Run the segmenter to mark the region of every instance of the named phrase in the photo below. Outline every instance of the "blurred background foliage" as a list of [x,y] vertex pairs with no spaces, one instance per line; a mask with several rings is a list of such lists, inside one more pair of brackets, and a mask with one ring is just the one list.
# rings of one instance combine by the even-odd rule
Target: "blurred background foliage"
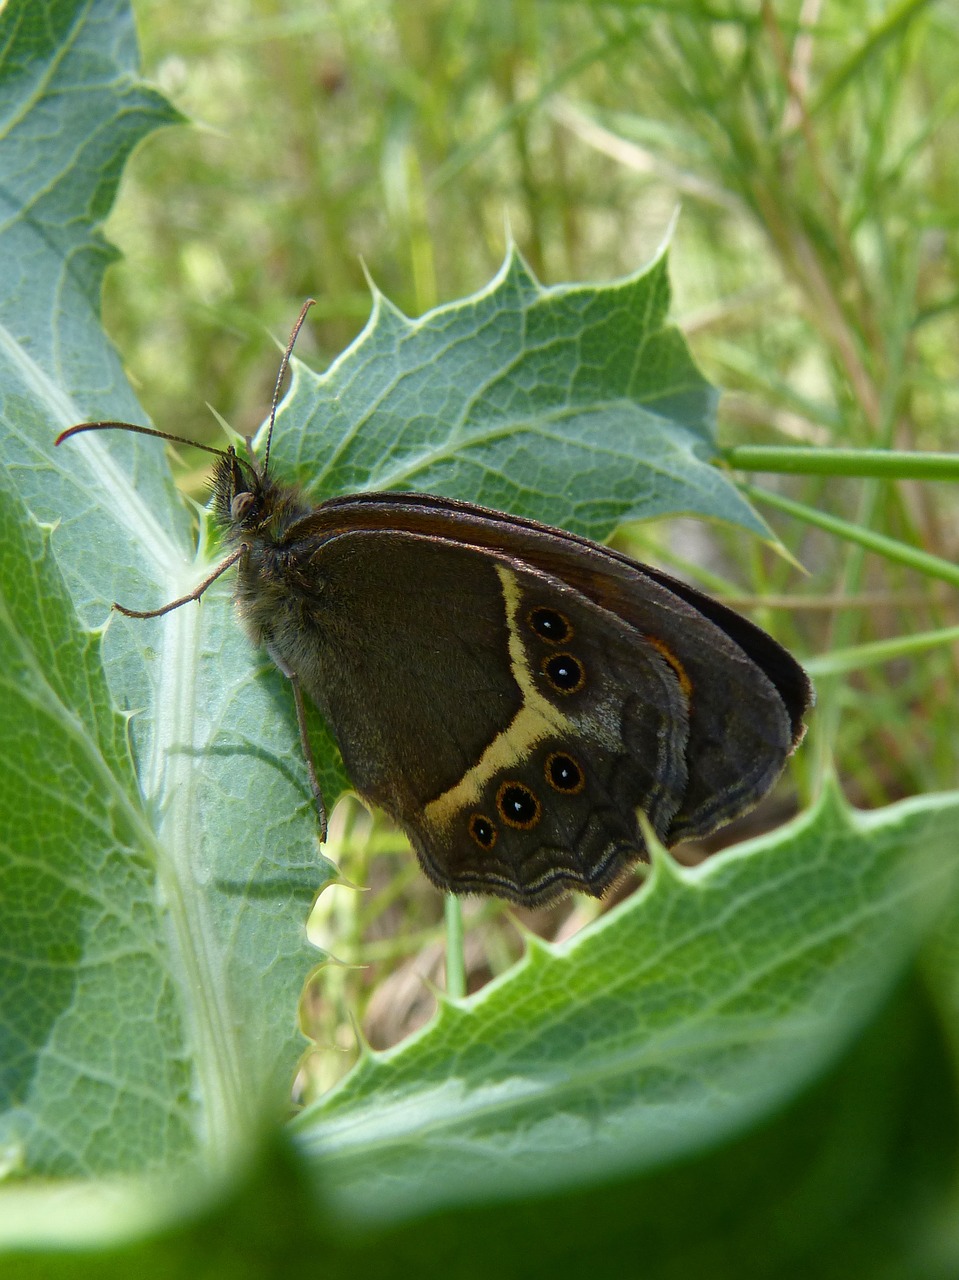
[[[959,75],[959,6],[927,0],[663,0],[662,4],[497,0],[217,0],[189,8],[142,0],[135,4],[146,72],[194,125],[151,138],[130,163],[107,233],[124,255],[108,276],[104,317],[155,424],[194,438],[218,438],[209,403],[243,433],[256,429],[268,404],[282,341],[306,295],[319,301],[298,343],[298,356],[321,369],[362,329],[371,304],[364,272],[410,316],[483,287],[501,262],[509,232],[544,283],[610,279],[640,267],[658,247],[679,207],[671,257],[676,314],[704,371],[722,389],[721,442],[956,450],[959,401]],[[804,656],[955,622],[955,606],[939,585],[776,516],[776,530],[809,573],[740,535],[678,521],[624,531],[621,545],[726,596]],[[441,906],[395,835],[347,801],[335,825],[344,874],[372,891],[327,890],[313,922],[318,938],[351,967],[324,970],[313,1030],[344,1052],[318,1058],[315,1085],[329,1082],[350,1063],[356,1018],[376,1046],[391,1043],[428,1016],[433,1003],[421,978],[441,978]],[[847,795],[866,806],[956,783],[956,655],[946,647],[821,684],[819,712],[798,768],[834,753]],[[954,491],[929,484],[765,477],[794,496],[954,561],[959,533]],[[468,905],[470,987],[510,964],[522,946],[512,912],[480,901]],[[573,902],[522,921],[552,938],[576,929],[598,908]],[[783,790],[757,820],[777,822],[791,801]]]

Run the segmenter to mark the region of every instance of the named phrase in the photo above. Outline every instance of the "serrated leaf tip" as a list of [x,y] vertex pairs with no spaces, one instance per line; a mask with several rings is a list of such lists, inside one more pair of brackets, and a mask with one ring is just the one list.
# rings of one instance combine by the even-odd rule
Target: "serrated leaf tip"
[[671,215],[665,231],[653,255],[650,266],[667,257],[682,211],[681,202],[677,204]]
[[359,256],[359,263],[369,290],[374,306],[374,308],[378,300],[385,298],[371,273],[365,258]]

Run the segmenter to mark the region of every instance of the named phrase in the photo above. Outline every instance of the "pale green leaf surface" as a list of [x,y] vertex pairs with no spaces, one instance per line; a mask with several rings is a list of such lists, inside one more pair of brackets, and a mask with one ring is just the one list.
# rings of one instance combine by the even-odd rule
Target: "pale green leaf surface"
[[662,1165],[744,1129],[823,1069],[898,975],[930,912],[955,878],[959,793],[906,802],[875,813],[849,812],[832,794],[793,826],[685,873],[661,858],[646,890],[563,947],[533,946],[523,964],[461,1005],[446,1004],[431,1027],[393,1052],[366,1055],[342,1085],[295,1121],[295,1131],[325,1189],[346,1214],[374,1220],[427,1212],[439,1206],[532,1194]]
[[624,520],[685,513],[726,520],[767,538],[770,531],[711,460],[715,454],[715,392],[697,370],[679,331],[667,321],[670,295],[665,251],[647,268],[612,285],[542,287],[513,248],[497,277],[480,293],[410,321],[377,293],[368,327],[327,373],[319,376],[300,366],[276,428],[272,454],[281,473],[294,476],[317,501],[337,493],[374,489],[424,490],[530,516],[598,539]]
[[[35,685],[10,680],[4,703],[4,821],[11,825],[3,887],[5,967],[0,1034],[5,1069],[0,1109],[8,1162],[26,1172],[79,1176],[153,1167],[191,1152],[216,1158],[249,1139],[267,1099],[282,1107],[303,1040],[297,1026],[298,991],[318,954],[306,941],[305,922],[313,896],[329,872],[318,848],[291,700],[278,674],[268,674],[235,625],[226,589],[154,623],[131,622],[110,613],[110,601],[162,603],[196,580],[189,514],[175,494],[159,442],[115,435],[80,438],[54,451],[56,433],[87,416],[138,418],[139,411],[99,323],[99,286],[109,251],[97,228],[112,199],[124,158],[144,133],[175,116],[139,79],[132,15],[120,0],[17,0],[0,13],[0,455],[8,488],[4,519],[38,538],[38,522],[54,526],[40,549],[8,539],[2,567],[8,645]],[[122,720],[114,708],[131,712],[135,775]]]
[[190,1149],[193,1123],[189,1066],[178,999],[164,954],[163,928],[155,903],[153,838],[140,811],[124,721],[111,709],[100,660],[100,637],[79,628],[50,551],[50,536],[31,524],[4,479],[0,484],[0,748],[5,784],[0,796],[0,935],[0,1074],[3,1102],[0,1145],[8,1165],[74,1176],[132,1165],[147,1168]]

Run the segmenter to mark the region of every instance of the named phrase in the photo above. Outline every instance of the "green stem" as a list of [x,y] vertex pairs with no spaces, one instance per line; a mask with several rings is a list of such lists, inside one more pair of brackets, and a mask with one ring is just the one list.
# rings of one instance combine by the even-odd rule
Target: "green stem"
[[446,951],[446,983],[448,996],[452,999],[462,999],[466,994],[466,977],[464,951],[464,939],[461,906],[458,897],[448,893],[445,897]]
[[811,677],[818,678],[840,674],[904,657],[942,645],[959,641],[959,626],[847,647],[804,661],[803,666]]
[[941,579],[959,588],[959,568],[953,563],[861,526],[830,515],[820,510],[751,485],[741,485],[742,490],[751,498],[766,504],[835,535],[857,544],[894,562],[902,564],[928,576]]
[[909,451],[863,449],[826,449],[802,447],[770,447],[736,446],[721,451],[720,457],[729,466],[737,470],[896,479],[959,480],[959,453],[921,453]]

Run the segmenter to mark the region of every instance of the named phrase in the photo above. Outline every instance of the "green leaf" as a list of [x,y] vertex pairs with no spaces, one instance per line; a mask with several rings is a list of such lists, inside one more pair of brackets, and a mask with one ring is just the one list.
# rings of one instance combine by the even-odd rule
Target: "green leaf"
[[501,271],[486,290],[411,322],[377,292],[367,329],[326,374],[319,376],[300,366],[276,428],[272,456],[281,474],[294,475],[314,498],[369,489],[415,489],[460,498],[550,522],[594,538],[604,538],[622,521],[683,513],[728,520],[768,539],[770,530],[711,461],[715,456],[715,393],[693,364],[682,336],[666,319],[670,300],[666,253],[632,277],[604,286],[541,287],[512,247]]
[[[400,1280],[404,1276],[518,1279],[580,1275],[615,1280],[638,1273],[646,1280],[683,1280],[694,1275],[716,1280],[844,1280],[850,1276],[882,1280],[954,1280],[959,1259],[955,1230],[954,1153],[957,1135],[951,1066],[932,1012],[914,984],[905,984],[835,1069],[761,1128],[669,1168],[556,1192],[474,1203],[382,1227],[345,1223],[316,1192],[316,1179],[283,1141],[270,1142],[219,1203],[203,1201],[164,1233],[87,1253],[29,1249],[4,1259],[18,1280],[165,1279],[172,1275],[253,1276],[294,1275],[305,1257],[320,1259],[323,1280]],[[62,1206],[60,1221],[84,1214],[88,1224],[101,1206],[74,1199]],[[15,1199],[23,1241],[37,1238],[21,1227],[33,1206],[26,1191]]]
[[130,1135],[136,1133],[136,1165],[146,1168],[189,1149],[193,1110],[181,1012],[163,955],[163,928],[154,903],[153,871],[157,851],[139,805],[124,720],[111,709],[100,658],[100,637],[80,629],[50,553],[50,537],[31,524],[5,480],[0,481],[0,672],[0,754],[7,783],[0,802],[0,935],[5,939],[0,971],[0,1068],[4,1103],[0,1139],[6,1165],[73,1174],[131,1165]]
[[12,365],[30,396],[49,400],[70,417],[75,409],[67,398],[75,394],[85,414],[118,404],[135,413],[137,405],[122,379],[116,358],[98,327],[103,272],[115,254],[97,228],[112,203],[126,157],[139,140],[157,126],[178,120],[171,106],[137,79],[135,34],[126,2],[115,0],[83,4],[60,0],[13,0],[3,9],[0,51],[0,122],[2,149],[0,240],[4,269],[0,314],[3,330],[3,357]]
[[[0,1134],[6,1167],[22,1173],[80,1176],[148,1169],[192,1156],[214,1163],[250,1139],[266,1108],[285,1108],[294,1065],[306,1044],[297,1027],[298,992],[318,954],[306,944],[304,919],[329,867],[320,856],[294,720],[277,673],[262,679],[225,596],[155,623],[130,623],[109,612],[113,598],[168,600],[194,572],[189,516],[174,492],[158,441],[97,436],[55,452],[55,434],[84,416],[137,417],[139,412],[99,322],[99,286],[109,252],[98,231],[130,148],[150,129],[176,117],[138,78],[132,15],[119,0],[17,0],[0,13],[0,191],[5,202],[0,239],[0,452],[4,466],[1,576],[5,678],[0,768],[4,777],[2,846],[4,967],[0,1007]],[[126,740],[129,712],[137,773]]]
[[387,1054],[367,1053],[344,1083],[297,1119],[294,1130],[327,1193],[346,1217],[380,1221],[488,1199],[514,1199],[658,1167],[707,1148],[755,1123],[823,1071],[901,973],[936,904],[947,897],[956,875],[955,838],[959,794],[909,801],[872,814],[849,811],[829,792],[817,809],[781,832],[753,841],[692,871],[681,871],[665,856],[657,860],[647,889],[561,948],[533,943],[524,962],[463,1004],[446,1004],[427,1030]]

